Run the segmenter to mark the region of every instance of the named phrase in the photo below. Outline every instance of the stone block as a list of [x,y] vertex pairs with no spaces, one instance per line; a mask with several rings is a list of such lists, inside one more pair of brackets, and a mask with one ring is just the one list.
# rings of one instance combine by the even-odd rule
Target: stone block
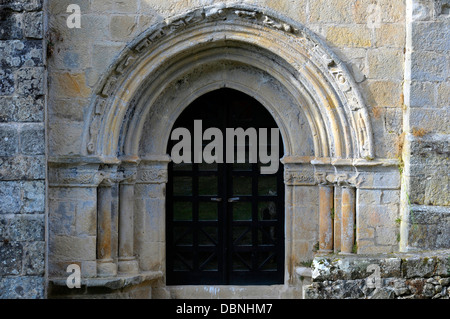
[[417,129],[424,129],[426,134],[438,133],[445,134],[450,134],[450,127],[448,124],[448,120],[450,117],[450,109],[446,108],[426,108],[410,108],[410,127]]
[[94,261],[96,258],[96,236],[86,236],[82,237],[68,236],[54,236],[49,244],[50,257],[52,260],[65,261],[70,261],[81,260]]
[[431,20],[433,17],[434,10],[433,6],[433,2],[431,2],[427,0],[414,0],[412,3],[412,20],[415,21]]
[[[384,125],[385,131],[389,134],[396,134],[395,138],[398,138],[403,131],[403,110],[400,108],[387,108],[385,109],[384,110]],[[397,144],[395,142],[394,144],[390,146],[397,148]]]
[[5,242],[0,243],[0,276],[11,275],[20,275],[22,271],[22,257],[23,249],[21,243],[13,242],[7,242],[3,241]]
[[22,213],[44,213],[45,209],[45,181],[22,181],[22,193],[23,191],[22,200]]
[[39,66],[43,66],[43,46],[42,41],[38,40],[30,39],[24,40],[12,40],[0,41],[0,66],[3,68],[21,67],[23,66],[28,67]]
[[393,227],[377,226],[379,227],[375,227],[375,241],[376,245],[383,245],[388,246],[386,245],[394,246],[398,245],[399,241],[398,242],[399,228],[397,227]]
[[27,124],[22,126],[19,133],[20,141],[20,153],[26,155],[45,155],[45,138],[44,129],[43,125],[39,124]]
[[96,1],[92,2],[91,7],[92,12],[106,13],[104,12],[119,13],[136,13],[138,10],[138,0],[129,0],[125,1],[119,0],[105,0],[101,1]]
[[340,47],[345,47],[366,48],[372,46],[371,35],[370,30],[364,25],[353,25],[349,26],[330,26],[327,30],[326,40],[335,46]]
[[377,47],[384,47],[401,48],[405,47],[406,37],[405,27],[403,23],[402,24],[398,23],[399,24],[381,24],[380,27],[375,29],[375,43]]
[[50,154],[66,155],[69,154],[77,154],[80,152],[83,129],[83,122],[75,121],[71,121],[54,117],[51,121],[49,132],[49,148]]
[[50,78],[51,82],[50,89],[52,97],[73,98],[78,98],[89,97],[91,90],[87,87],[86,82],[85,73],[71,73],[67,72],[61,73],[55,73],[57,72],[51,74]]
[[11,69],[4,68],[0,68],[0,96],[5,95],[9,95],[13,94],[15,90],[14,85],[14,75]]
[[436,259],[434,258],[417,256],[415,257],[410,257],[402,259],[402,273],[405,278],[424,277],[429,277],[434,274],[435,269],[436,265]]
[[14,156],[18,152],[19,136],[16,125],[11,124],[0,124],[0,156]]
[[42,95],[45,93],[44,86],[44,79],[45,69],[42,67],[33,67],[31,68],[22,68],[16,71],[16,86],[17,88],[16,92],[21,95]]
[[76,217],[75,227],[77,235],[82,235],[95,236],[97,231],[96,227],[97,223],[96,224],[97,212],[97,205],[96,201],[85,201],[78,204],[77,210]]
[[450,82],[448,81],[446,82],[442,82],[437,85],[437,106],[440,107],[444,107],[449,108],[450,106]]
[[0,215],[0,225],[3,229],[1,233],[3,237],[11,242],[14,241],[24,242],[26,241],[30,242],[35,241],[44,241],[44,217],[43,213],[38,215]]
[[436,106],[436,87],[435,83],[430,82],[412,81],[410,87],[410,103],[409,103],[411,107],[421,107],[428,108]]
[[4,8],[10,9],[16,11],[34,11],[42,9],[43,4],[43,0],[8,0],[1,4],[5,7]]
[[29,13],[25,13],[23,18],[24,34],[25,37],[28,38],[42,39],[43,37],[43,12],[27,12]]
[[[83,13],[89,12],[90,8],[90,1],[80,0],[58,0],[56,1],[50,1],[48,2],[48,6],[49,12],[53,14],[54,15],[58,15],[60,14],[67,15],[67,7],[71,4],[75,4],[80,6],[81,13],[85,12]],[[101,1],[93,1],[96,2],[103,2]]]
[[131,15],[116,15],[111,17],[110,28],[109,26],[110,31],[110,35],[112,40],[121,41],[127,41],[132,38],[136,30],[137,22],[137,16]]
[[352,10],[352,3],[343,1],[335,0],[318,0],[316,1],[312,1],[309,5],[309,21],[312,23],[318,22],[323,23],[327,22],[340,23],[351,23],[353,19]]
[[383,278],[396,277],[401,276],[401,259],[396,257],[388,258],[380,258],[365,256],[360,256],[356,255],[352,256],[347,256],[337,254],[339,255],[325,256],[314,258],[312,266],[312,277],[315,282],[318,282],[328,280],[344,280],[367,279],[372,273],[372,271],[368,270],[368,266],[374,264],[380,266],[380,276]]
[[0,40],[21,39],[23,36],[22,24],[23,26],[22,18],[22,14],[16,13],[10,11],[2,12],[2,16],[0,20]]
[[45,280],[43,276],[15,276],[13,277],[6,277],[0,278],[0,290],[2,293],[0,296],[1,299],[40,299],[44,298]]
[[[98,45],[94,45],[92,57],[92,65],[94,69],[99,70],[103,70],[107,69],[109,65],[113,63],[118,54],[121,52],[124,47],[124,44],[104,45],[100,44]],[[120,26],[116,26],[116,28],[120,28]],[[133,23],[134,20],[129,22]],[[125,33],[127,31],[123,31]],[[119,37],[120,39],[123,37]]]
[[[387,107],[401,107],[403,102],[402,93],[402,85],[400,81],[384,80],[366,80],[363,84],[364,90],[368,104],[374,107],[382,108]],[[376,115],[373,116],[376,118]]]
[[446,54],[430,51],[415,51],[411,53],[411,80],[428,81],[444,81],[446,77],[447,61]]
[[45,272],[45,241],[38,241],[36,242],[31,242],[23,243],[23,266],[22,271],[24,275],[38,275],[42,276]]
[[402,49],[384,48],[376,48],[368,51],[368,62],[369,68],[368,74],[369,78],[374,79],[384,79],[392,81],[395,80],[403,80],[404,72],[404,55]]
[[450,26],[447,22],[444,21],[440,22],[420,22],[412,24],[412,42],[413,50],[428,51],[450,51],[450,41],[447,40],[450,38]]
[[380,0],[373,2],[374,1],[357,0],[352,6],[352,12],[354,19],[355,23],[362,23],[366,24],[371,25],[378,21],[382,23],[390,23],[403,22],[405,18],[405,14],[406,10],[404,1]]
[[41,96],[33,96],[19,97],[0,97],[0,122],[40,122],[44,120],[44,98]]
[[61,201],[57,201],[50,198],[49,201],[49,231],[51,236],[56,235],[64,235],[68,236],[75,235],[76,206],[77,206],[76,202],[69,201],[65,202]]
[[20,182],[12,181],[0,181],[0,199],[1,197],[0,206],[0,214],[4,214],[19,213],[21,209],[22,204],[21,197],[21,191]]
[[45,179],[45,169],[46,163],[44,155],[34,156],[25,156],[17,155],[19,156],[7,157],[0,157],[0,180],[32,180]]
[[409,222],[410,226],[409,234],[408,238],[410,246],[419,249],[443,249],[448,248],[450,239],[450,211],[447,207],[437,206],[413,205],[411,209]]

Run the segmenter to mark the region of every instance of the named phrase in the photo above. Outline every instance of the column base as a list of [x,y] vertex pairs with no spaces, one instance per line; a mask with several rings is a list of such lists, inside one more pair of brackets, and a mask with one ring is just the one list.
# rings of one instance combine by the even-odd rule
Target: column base
[[108,260],[97,260],[97,276],[100,277],[105,277],[116,276],[117,274],[117,265],[113,262],[112,258]]
[[119,258],[118,265],[118,272],[122,274],[136,274],[139,272],[139,268],[138,261],[133,257],[121,257],[123,258]]

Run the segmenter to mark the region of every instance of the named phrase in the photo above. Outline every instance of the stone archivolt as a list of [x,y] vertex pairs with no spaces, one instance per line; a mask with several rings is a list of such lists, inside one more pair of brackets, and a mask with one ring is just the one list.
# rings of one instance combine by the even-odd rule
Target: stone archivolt
[[[117,60],[109,69],[92,100],[90,120],[84,134],[84,154],[114,157],[120,155],[137,155],[144,122],[155,107],[156,100],[164,95],[174,94],[165,90],[191,72],[200,69],[212,60],[238,62],[264,71],[274,76],[301,105],[296,105],[306,114],[314,139],[314,155],[320,157],[355,158],[374,158],[372,135],[367,111],[351,77],[345,67],[318,37],[298,23],[279,16],[273,12],[261,10],[251,6],[241,5],[227,6],[223,5],[198,9],[165,21],[148,30],[126,48]],[[296,155],[292,130],[285,127],[284,138],[289,154]],[[170,119],[188,105],[177,105],[170,109]],[[233,82],[223,78],[223,82],[207,89],[211,90],[223,86],[233,86]],[[150,100],[141,102],[144,89],[151,90]],[[257,51],[265,56],[265,65],[257,62]],[[277,119],[281,129],[288,125],[282,115]],[[201,90],[198,83],[191,83],[191,91]],[[264,100],[264,93],[247,88]],[[265,105],[275,113],[284,111],[277,110],[275,105]],[[124,127],[128,137],[119,136]],[[170,121],[164,134],[171,129]],[[236,86],[244,84],[237,81]],[[195,60],[190,59],[195,55]]]

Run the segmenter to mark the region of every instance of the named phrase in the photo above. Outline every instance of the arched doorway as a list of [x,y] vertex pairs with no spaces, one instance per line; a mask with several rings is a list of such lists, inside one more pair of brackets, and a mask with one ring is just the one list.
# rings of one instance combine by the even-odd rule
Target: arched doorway
[[[230,284],[237,285],[255,285],[282,284],[284,280],[284,193],[283,166],[279,161],[284,152],[281,137],[277,138],[275,158],[278,169],[270,174],[261,174],[261,167],[269,164],[250,158],[250,147],[254,150],[259,145],[273,152],[271,143],[273,136],[258,136],[258,144],[250,146],[250,134],[245,139],[245,159],[239,161],[237,155],[232,162],[227,161],[227,128],[241,128],[245,131],[263,129],[270,133],[272,128],[277,128],[275,121],[268,111],[255,99],[241,92],[230,89],[219,89],[203,95],[186,108],[174,124],[173,129],[186,128],[191,132],[191,145],[196,144],[194,121],[201,120],[202,132],[213,127],[222,131],[223,141],[215,151],[215,155],[223,154],[222,158],[217,157],[213,163],[208,164],[204,159],[196,162],[192,151],[190,163],[170,163],[168,169],[168,180],[166,198],[166,241],[167,273],[166,284],[171,285],[201,284],[216,285]],[[168,154],[172,152],[178,141],[170,140],[168,147]],[[201,150],[211,142],[203,140]],[[237,154],[238,144],[234,148]]]
[[[194,286],[178,285],[166,289],[166,245],[166,193],[171,157],[166,151],[172,128],[188,105],[209,92],[223,88],[232,88],[253,97],[266,108],[276,123],[283,137],[284,153],[284,252],[284,290],[259,286],[259,291],[270,290],[270,294],[280,296],[298,289],[297,267],[311,260],[317,249],[328,251],[344,247],[346,253],[351,253],[355,237],[365,239],[364,227],[356,227],[356,237],[354,224],[365,225],[374,204],[363,200],[369,196],[359,196],[357,192],[376,192],[381,187],[396,188],[385,181],[398,181],[395,163],[375,158],[370,119],[358,88],[345,66],[323,41],[302,25],[272,12],[245,5],[232,5],[228,7],[212,7],[197,9],[151,27],[126,47],[98,84],[92,97],[83,131],[81,154],[51,158],[49,168],[50,201],[59,205],[50,209],[53,220],[49,238],[51,275],[65,274],[62,261],[76,261],[89,265],[90,277],[127,276],[137,273],[140,280],[154,280],[155,296],[187,297],[200,296]],[[89,237],[83,233],[69,238],[64,232],[58,234],[60,222],[67,221],[65,207],[71,207],[73,200],[80,207],[90,207],[93,218],[89,224]],[[358,252],[371,251],[374,241],[370,238],[357,243]],[[250,285],[237,293],[234,285],[225,287],[235,295],[249,297]],[[77,249],[65,250],[68,240],[78,243]],[[348,230],[349,235],[342,240],[339,230]],[[198,285],[204,290],[210,293],[208,285]],[[101,254],[103,247],[112,248]]]

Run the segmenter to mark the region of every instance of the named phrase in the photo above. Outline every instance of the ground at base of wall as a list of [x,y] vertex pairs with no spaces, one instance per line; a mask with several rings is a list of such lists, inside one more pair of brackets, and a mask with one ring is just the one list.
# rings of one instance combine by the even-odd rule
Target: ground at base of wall
[[318,256],[313,260],[312,269],[312,284],[304,289],[304,299],[450,299],[450,250],[435,251],[399,254],[391,254],[382,256],[334,255]]

